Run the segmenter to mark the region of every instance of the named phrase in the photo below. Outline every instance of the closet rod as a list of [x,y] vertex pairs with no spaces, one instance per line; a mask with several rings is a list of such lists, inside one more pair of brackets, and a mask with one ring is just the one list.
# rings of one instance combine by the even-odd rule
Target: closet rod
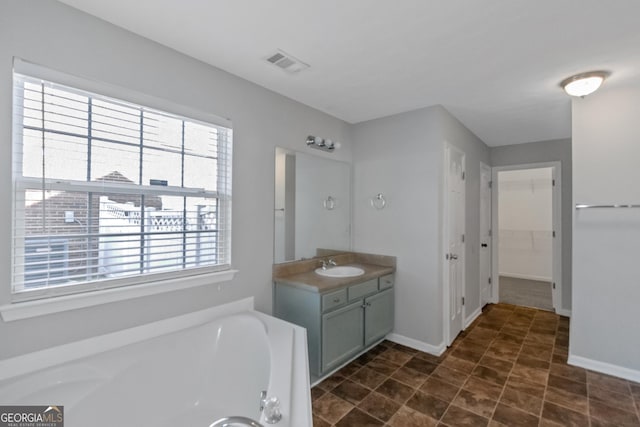
[[640,204],[620,204],[600,205],[578,204],[576,204],[575,207],[577,209],[599,208],[640,208]]

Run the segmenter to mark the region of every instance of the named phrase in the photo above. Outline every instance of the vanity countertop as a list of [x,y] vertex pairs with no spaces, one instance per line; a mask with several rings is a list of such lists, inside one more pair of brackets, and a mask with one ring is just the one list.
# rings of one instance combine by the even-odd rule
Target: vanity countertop
[[278,275],[274,276],[274,281],[296,287],[319,293],[324,293],[354,284],[377,278],[395,272],[395,267],[355,262],[348,265],[362,268],[365,271],[363,275],[352,277],[345,277],[335,278],[322,276],[318,274],[313,270],[286,275]]

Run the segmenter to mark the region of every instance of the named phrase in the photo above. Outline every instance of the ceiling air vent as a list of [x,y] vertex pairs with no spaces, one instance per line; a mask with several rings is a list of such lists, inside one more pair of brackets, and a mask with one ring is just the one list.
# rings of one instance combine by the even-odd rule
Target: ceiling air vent
[[300,71],[309,67],[309,65],[301,61],[289,54],[283,51],[278,49],[276,53],[269,55],[266,59],[266,61],[280,68],[289,73],[296,73]]

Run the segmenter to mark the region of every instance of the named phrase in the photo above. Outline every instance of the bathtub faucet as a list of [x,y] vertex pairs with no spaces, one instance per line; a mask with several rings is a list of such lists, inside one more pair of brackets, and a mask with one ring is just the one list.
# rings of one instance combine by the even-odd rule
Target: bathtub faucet
[[212,423],[209,427],[232,427],[236,426],[257,427],[263,427],[261,424],[249,418],[240,416],[232,416],[230,417],[224,417]]
[[277,397],[273,397],[267,398],[267,391],[262,391],[260,397],[260,410],[264,415],[264,421],[270,424],[274,424],[278,422],[282,419],[282,414],[280,410],[280,402]]

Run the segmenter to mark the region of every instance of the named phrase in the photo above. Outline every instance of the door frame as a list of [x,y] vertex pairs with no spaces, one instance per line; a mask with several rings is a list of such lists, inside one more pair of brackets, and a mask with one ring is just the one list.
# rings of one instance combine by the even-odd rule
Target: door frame
[[[494,281],[493,276],[493,242],[494,240],[491,231],[493,228],[493,190],[492,186],[493,178],[493,171],[492,167],[480,161],[480,176],[479,180],[480,190],[480,199],[479,203],[480,213],[480,220],[482,220],[482,201],[483,192],[488,190],[482,188],[482,178],[483,172],[487,172],[489,176],[488,188],[489,194],[489,202],[487,206],[487,213],[490,219],[490,223],[488,232],[489,248],[489,277],[485,278],[481,277],[482,265],[481,252],[482,248],[479,248],[479,284],[480,306],[481,309],[487,303],[493,302],[494,294],[494,290],[493,285]],[[490,293],[486,301],[483,296],[483,288],[486,284],[487,279],[491,279],[489,285]],[[481,221],[479,229],[479,239],[478,241],[481,245],[483,240],[482,229],[482,221]]]
[[561,161],[553,161],[551,162],[546,162],[522,164],[494,167],[492,169],[492,182],[496,183],[492,193],[492,237],[493,241],[492,252],[492,302],[496,303],[499,302],[499,239],[494,238],[498,235],[499,225],[499,190],[497,186],[499,172],[507,171],[544,168],[552,168],[552,179],[555,180],[555,184],[552,188],[552,227],[555,234],[552,245],[552,284],[555,283],[555,287],[552,287],[552,304],[557,314],[562,311],[562,205]]
[[[450,295],[449,270],[449,262],[447,254],[449,253],[449,241],[448,237],[449,223],[450,218],[449,213],[449,169],[450,155],[451,151],[456,151],[462,155],[462,168],[465,175],[463,189],[462,187],[464,205],[463,209],[464,213],[463,218],[463,234],[466,234],[466,215],[467,211],[466,202],[466,153],[446,140],[444,146],[444,166],[443,168],[442,205],[441,262],[441,274],[443,286],[442,300],[443,302],[443,336],[446,347],[451,344],[460,331],[456,332],[455,336],[451,337],[450,324]],[[466,243],[463,241],[461,254],[459,254],[459,261],[462,266],[462,272],[461,276],[462,284],[462,298],[464,298],[466,291]],[[462,330],[465,330],[466,318],[466,307],[463,303],[461,312],[462,320]]]

